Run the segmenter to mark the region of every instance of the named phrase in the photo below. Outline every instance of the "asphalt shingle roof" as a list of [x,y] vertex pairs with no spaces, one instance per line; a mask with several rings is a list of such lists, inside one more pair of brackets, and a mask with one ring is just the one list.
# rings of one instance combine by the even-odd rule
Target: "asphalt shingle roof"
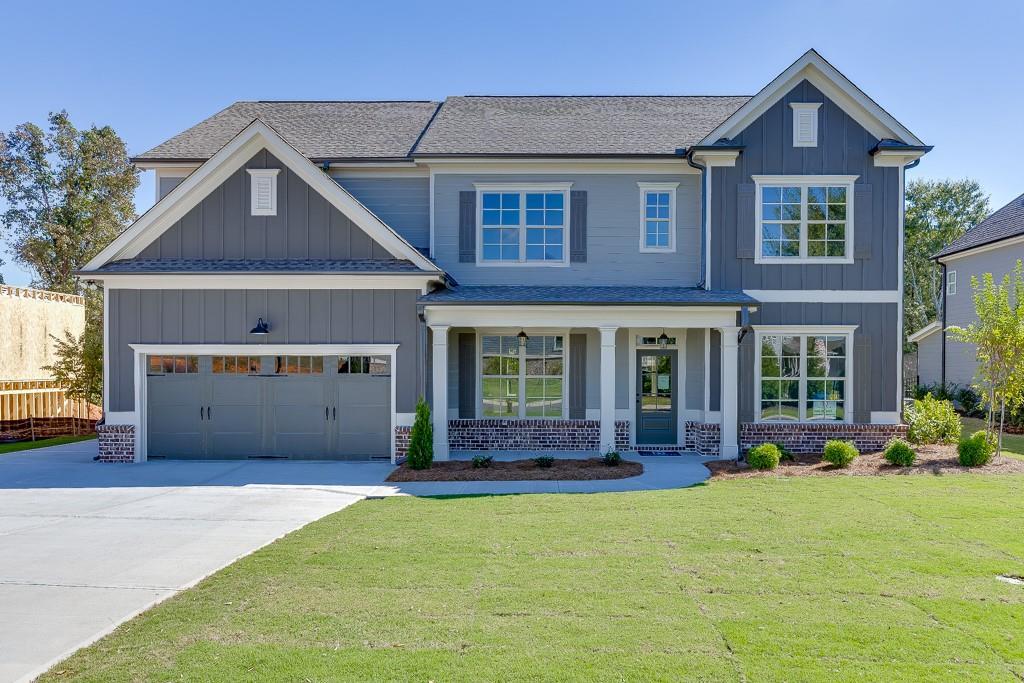
[[135,158],[139,160],[184,160],[195,161],[208,159],[255,119],[259,118],[278,132],[304,155],[313,160],[333,159],[402,158],[407,156],[438,107],[439,102],[423,101],[366,102],[358,101],[321,102],[317,101],[242,101],[234,104]]
[[935,259],[1012,237],[1024,235],[1024,193],[987,217],[937,254]]
[[672,155],[676,149],[696,144],[747,101],[750,97],[678,96],[460,96],[447,98],[416,148],[416,155],[454,154],[481,155]]
[[391,259],[355,259],[339,260],[317,259],[222,259],[216,260],[172,258],[141,258],[112,261],[100,267],[97,272],[138,274],[147,273],[244,273],[248,272],[271,273],[352,273],[363,274],[386,273],[422,273],[416,265],[407,260]]
[[754,305],[757,301],[741,291],[723,290],[710,290],[682,287],[626,287],[604,286],[461,286],[450,289],[440,290],[420,297],[420,303],[457,305],[476,304],[570,304],[591,305],[614,304],[654,305]]

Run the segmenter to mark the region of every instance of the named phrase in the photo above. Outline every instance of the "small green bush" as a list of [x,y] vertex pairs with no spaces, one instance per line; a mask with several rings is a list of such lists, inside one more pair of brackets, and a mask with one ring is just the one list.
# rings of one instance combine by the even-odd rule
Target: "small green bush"
[[907,467],[912,466],[916,459],[916,454],[909,444],[901,439],[893,439],[887,446],[884,452],[884,457],[890,464],[898,466]]
[[793,453],[785,447],[783,443],[779,442],[774,442],[774,444],[778,450],[780,455],[780,461],[794,461],[795,457]]
[[472,464],[473,468],[486,468],[490,467],[493,461],[493,456],[489,455],[481,455],[479,454],[472,457]]
[[832,440],[826,443],[822,459],[838,467],[847,467],[859,454],[859,452],[853,443],[848,441]]
[[990,461],[995,450],[995,444],[987,431],[979,430],[971,436],[960,441],[958,449],[959,461],[962,466],[972,467],[985,465]]
[[610,451],[604,454],[603,459],[604,464],[608,466],[618,466],[622,462],[622,458],[619,452],[614,451]]
[[935,443],[955,443],[960,439],[962,427],[960,419],[950,401],[935,399],[928,393],[923,399],[914,401],[914,405],[905,412],[908,424],[908,440],[912,443],[918,444]]
[[417,403],[414,423],[411,430],[409,447],[407,453],[407,464],[412,469],[427,469],[432,466],[433,454],[433,438],[430,407],[421,396]]
[[984,414],[983,409],[983,400],[979,393],[970,387],[961,387],[956,392],[956,399],[959,404],[964,415],[970,417],[980,417]]
[[541,468],[549,468],[553,466],[555,458],[552,456],[540,456],[533,458],[534,463]]
[[780,450],[776,444],[772,443],[765,443],[750,449],[747,454],[747,461],[751,468],[761,470],[773,470],[778,466],[781,456]]

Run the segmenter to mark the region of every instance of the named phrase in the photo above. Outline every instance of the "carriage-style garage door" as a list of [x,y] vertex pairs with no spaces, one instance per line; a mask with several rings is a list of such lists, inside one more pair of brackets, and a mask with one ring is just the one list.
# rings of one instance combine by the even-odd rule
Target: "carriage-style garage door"
[[278,356],[223,356],[168,355],[147,357],[147,457],[198,458],[214,459],[268,457],[303,459],[354,459],[389,458],[391,442],[391,369],[389,357],[364,355],[338,356],[282,355]]

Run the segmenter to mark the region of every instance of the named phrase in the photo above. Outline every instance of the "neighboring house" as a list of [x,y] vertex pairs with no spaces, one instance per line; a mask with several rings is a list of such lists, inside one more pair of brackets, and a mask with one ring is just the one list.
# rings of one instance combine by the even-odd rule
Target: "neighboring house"
[[909,337],[908,341],[918,343],[918,383],[922,385],[939,384],[969,386],[975,378],[976,351],[974,346],[954,340],[946,331],[951,326],[964,327],[977,320],[973,304],[972,277],[980,280],[985,273],[991,273],[998,284],[1006,274],[1012,273],[1018,260],[1024,259],[1024,194],[993,213],[933,257],[941,265],[943,272],[943,294],[939,320],[931,323]]
[[900,430],[903,170],[930,149],[812,50],[754,96],[453,97],[437,102],[239,102],[135,159],[138,167],[156,170],[158,202],[80,273],[107,288],[106,422],[100,452],[108,460],[154,457],[401,457],[419,395],[432,404],[435,458],[446,459],[452,449],[667,449],[736,457],[742,449],[770,438],[812,451],[836,435],[875,448]]

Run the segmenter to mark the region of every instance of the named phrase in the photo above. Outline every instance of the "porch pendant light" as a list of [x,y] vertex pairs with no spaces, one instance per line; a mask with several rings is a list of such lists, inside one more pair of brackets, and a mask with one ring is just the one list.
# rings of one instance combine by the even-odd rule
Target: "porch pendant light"
[[667,347],[669,342],[669,338],[663,329],[662,333],[657,339],[658,345],[663,348]]
[[518,333],[517,337],[520,347],[525,347],[530,337],[522,330]]
[[249,333],[255,335],[269,335],[269,327],[267,323],[260,317],[255,327],[250,330]]

